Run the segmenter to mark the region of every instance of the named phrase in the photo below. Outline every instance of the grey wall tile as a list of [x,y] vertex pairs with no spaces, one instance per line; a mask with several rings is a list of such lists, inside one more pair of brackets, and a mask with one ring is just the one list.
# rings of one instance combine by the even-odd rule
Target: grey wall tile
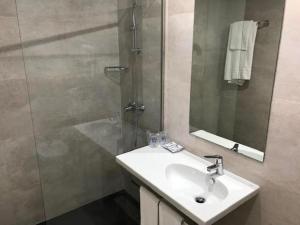
[[16,8],[15,1],[13,0],[1,0],[0,3],[0,16],[16,16]]
[[7,81],[0,82],[1,90],[0,104],[1,108],[1,113],[2,115],[0,119],[1,128],[0,135],[0,140],[5,140],[11,138],[16,138],[22,136],[26,136],[32,134],[32,126],[29,108],[28,97],[25,80],[9,80]]
[[2,178],[0,182],[1,199],[0,202],[5,202],[5,208],[2,204],[0,207],[0,222],[9,225],[22,224],[26,223],[31,224],[44,219],[41,190],[35,149],[35,145],[29,108],[28,97],[25,80],[21,79],[17,80],[0,81],[1,97],[0,101],[1,109],[1,120],[0,124],[1,128],[0,137],[0,173]]
[[0,209],[1,215],[0,222],[1,224],[10,225],[34,224],[41,221],[44,216],[42,208],[43,208],[41,196],[36,194],[40,192],[40,185],[37,186],[34,186],[30,189],[24,190],[18,189],[20,190],[11,190],[8,192],[1,194],[0,201]]
[[[130,52],[131,34],[128,29],[131,2],[122,6],[116,1],[107,1],[89,0],[84,2],[71,0],[64,1],[2,0],[0,4],[0,23],[2,28],[0,34],[0,110],[1,114],[0,123],[0,173],[2,178],[0,182],[0,223],[10,225],[34,224],[61,214],[119,190],[124,186],[121,172],[110,152],[98,143],[101,137],[96,141],[78,131],[78,125],[103,119],[110,119],[120,111],[121,96],[128,98],[130,94],[130,77],[122,78],[124,83],[122,93],[119,80],[104,74],[104,66],[119,65],[119,54],[125,66],[133,61],[125,55]],[[140,77],[140,92],[149,98],[145,99],[145,105],[149,109],[142,119],[141,127],[155,129],[160,125],[160,43],[160,0],[139,1],[140,9],[141,28],[146,35],[139,41],[144,42],[144,55],[138,60]],[[143,129],[138,129],[139,144],[144,143],[145,137]],[[128,16],[119,21],[118,15],[124,13],[123,7]],[[126,31],[124,36],[118,36],[119,30]],[[38,154],[39,168],[37,167],[36,150]],[[153,75],[149,70],[158,70]],[[147,62],[142,66],[143,57]],[[19,33],[18,21],[20,26],[21,37]],[[16,16],[16,7],[18,14],[19,22]],[[34,134],[36,139],[37,149],[35,145]],[[26,71],[25,77],[24,62]],[[30,114],[32,109],[32,119]]]
[[[91,0],[83,2],[79,1],[30,1],[17,0],[18,15],[23,47],[26,72],[28,78],[34,128],[37,142],[37,147],[46,217],[47,220],[118,190],[122,187],[122,183],[117,179],[119,170],[112,159],[107,157],[104,149],[92,140],[79,132],[75,126],[91,121],[110,118],[120,110],[120,87],[118,82],[104,74],[104,66],[119,65],[117,1],[99,1]],[[4,45],[12,45],[13,41],[4,39]],[[96,173],[93,169],[102,169],[100,174]],[[19,102],[20,94],[15,97]],[[106,180],[111,176],[111,183]],[[18,103],[11,102],[12,107]],[[14,126],[19,126],[23,123],[18,123]],[[102,168],[95,168],[98,164]],[[22,130],[18,127],[14,130]],[[110,163],[105,162],[110,159]]]
[[[224,123],[225,120],[234,122],[235,110],[235,101],[231,102],[232,109],[223,104],[221,100],[226,96],[228,87],[224,85],[224,69],[226,53],[229,24],[233,21],[242,19],[244,15],[243,11],[245,6],[245,1],[203,1],[195,1],[194,37],[193,44],[193,54],[191,91],[190,122],[191,126],[206,130],[216,134],[223,134],[228,137],[233,135],[229,128],[228,123]],[[224,118],[226,114],[230,118]],[[225,131],[231,132],[225,135]],[[232,98],[234,101],[236,98]],[[228,96],[226,100],[228,101]]]
[[0,34],[1,38],[0,42],[0,46],[1,48],[12,45],[16,45],[20,44],[20,40],[18,26],[17,19],[16,17],[0,16],[0,21],[2,29],[1,28]]
[[27,86],[25,78],[24,64],[22,56],[15,1],[7,0],[2,0],[0,3],[0,22],[2,28],[0,34],[0,113],[1,111],[0,125],[1,129],[0,134],[0,172],[1,176],[0,187],[1,194],[0,199],[0,223],[6,225],[33,224],[44,219],[44,211],[42,203],[41,187],[39,181],[39,176],[35,152],[35,144],[33,134],[29,103]]
[[0,55],[0,81],[12,79],[24,79],[25,77],[24,68],[24,64],[22,56],[20,55],[1,57],[1,52]]
[[120,179],[120,170],[117,166],[114,160],[114,156],[110,154],[97,143],[90,141],[87,137],[83,135],[74,127],[64,127],[66,128],[54,129],[46,134],[38,136],[38,153],[39,157],[41,178],[43,186],[46,214],[47,218],[51,218],[71,210],[115,192],[121,190],[122,186],[122,179]]
[[[251,19],[257,21],[268,19],[270,22],[270,26],[258,30],[256,41],[251,79],[245,88],[240,88],[238,92],[237,105],[235,139],[242,143],[261,150],[265,151],[267,133],[270,109],[272,99],[272,95],[278,54],[277,53],[281,36],[282,21],[284,5],[284,1],[265,1],[262,5],[260,1],[252,0],[247,2],[245,19]],[[247,133],[247,128],[251,129],[251,134]],[[254,107],[257,111],[253,111]]]
[[[161,84],[161,14],[158,10],[161,6],[161,1],[157,0],[151,0],[149,1],[138,1],[137,16],[138,37],[137,44],[142,50],[142,54],[135,56],[130,52],[132,45],[132,34],[128,28],[128,25],[131,24],[132,2],[124,1],[119,1],[119,35],[120,57],[120,64],[129,66],[129,71],[121,78],[122,107],[126,106],[129,102],[134,100],[134,95],[133,88],[138,88],[136,101],[143,104],[146,108],[145,112],[139,115],[139,129],[137,129],[138,145],[140,146],[145,144],[145,130],[159,131],[161,122]],[[130,149],[134,149],[135,139],[135,115],[129,112],[123,115],[124,122],[123,125],[123,141]],[[134,83],[132,86],[132,79]]]

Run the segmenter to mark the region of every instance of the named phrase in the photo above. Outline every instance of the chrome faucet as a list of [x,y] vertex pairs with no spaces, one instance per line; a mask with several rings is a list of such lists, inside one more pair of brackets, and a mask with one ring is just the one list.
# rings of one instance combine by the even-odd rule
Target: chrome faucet
[[215,163],[212,165],[207,167],[207,171],[211,173],[210,174],[212,177],[217,176],[223,175],[224,173],[223,168],[224,164],[223,161],[223,157],[219,155],[208,155],[203,157],[206,157],[204,158],[211,159],[215,159]]
[[130,103],[124,108],[125,112],[133,111],[133,112],[137,111],[141,111],[141,112],[145,111],[145,106],[143,105],[138,105],[134,102]]

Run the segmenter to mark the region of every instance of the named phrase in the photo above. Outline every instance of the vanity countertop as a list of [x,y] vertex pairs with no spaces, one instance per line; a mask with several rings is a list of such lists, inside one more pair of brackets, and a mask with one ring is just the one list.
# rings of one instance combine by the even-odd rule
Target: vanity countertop
[[[180,211],[200,225],[211,224],[215,222],[257,194],[259,190],[259,186],[247,180],[225,170],[223,175],[218,177],[215,184],[210,184],[209,176],[205,169],[211,163],[185,150],[178,153],[172,153],[160,147],[154,148],[148,146],[117,156],[116,159],[119,164],[147,185],[164,198]],[[200,195],[208,199],[202,204],[197,203],[194,199]]]

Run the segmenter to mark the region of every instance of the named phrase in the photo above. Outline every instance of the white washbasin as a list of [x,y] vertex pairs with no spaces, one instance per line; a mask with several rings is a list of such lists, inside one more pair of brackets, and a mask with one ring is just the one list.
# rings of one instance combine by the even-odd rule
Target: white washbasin
[[219,202],[224,200],[228,195],[228,191],[225,185],[220,181],[216,179],[215,183],[212,183],[208,174],[201,171],[192,167],[181,164],[172,164],[166,167],[166,176],[168,181],[171,188],[179,194],[182,195],[191,201],[195,203],[195,198],[200,197],[204,198],[205,200],[204,204],[211,204]]
[[[257,194],[260,187],[249,181],[231,173],[225,170],[223,175],[217,178],[214,184],[209,181],[209,176],[206,169],[211,163],[186,151],[173,154],[160,147],[156,148],[151,148],[147,146],[118,156],[116,157],[118,163],[148,186],[155,192],[177,208],[177,209],[200,225],[212,224]],[[199,203],[195,201],[195,197],[201,197],[205,199],[205,203]]]

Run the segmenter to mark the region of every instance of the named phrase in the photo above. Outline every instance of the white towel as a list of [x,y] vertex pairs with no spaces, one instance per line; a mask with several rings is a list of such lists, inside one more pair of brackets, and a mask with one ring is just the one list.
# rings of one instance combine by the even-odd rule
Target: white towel
[[252,66],[254,49],[256,36],[257,32],[257,23],[253,21],[242,21],[231,24],[230,29],[228,43],[226,60],[225,69],[224,79],[230,83],[234,83],[239,85],[243,85],[245,81],[251,79]]
[[187,225],[184,221],[182,217],[176,212],[163,202],[160,202],[159,207],[159,225]]
[[158,225],[158,207],[160,200],[153,194],[149,191],[143,187],[141,187],[140,190],[140,203],[141,221],[141,225]]
[[242,21],[238,22],[236,22],[230,25],[230,29],[229,33],[228,44],[230,46],[230,50],[244,50],[244,52],[247,48],[247,39],[244,34],[243,29],[244,31],[244,22]]

